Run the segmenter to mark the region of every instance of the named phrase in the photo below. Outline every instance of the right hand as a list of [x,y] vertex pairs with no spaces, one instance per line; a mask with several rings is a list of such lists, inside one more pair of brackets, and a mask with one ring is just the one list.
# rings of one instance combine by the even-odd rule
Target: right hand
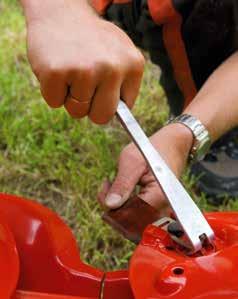
[[26,10],[28,33],[28,55],[32,68],[40,83],[42,95],[51,108],[56,108],[64,105],[69,114],[75,118],[81,118],[87,116],[94,122],[98,124],[107,123],[115,114],[120,96],[131,108],[133,105],[138,93],[143,72],[144,58],[126,34],[115,25],[99,18],[94,11],[81,1],[70,0],[44,1],[44,5],[34,3],[30,9]]

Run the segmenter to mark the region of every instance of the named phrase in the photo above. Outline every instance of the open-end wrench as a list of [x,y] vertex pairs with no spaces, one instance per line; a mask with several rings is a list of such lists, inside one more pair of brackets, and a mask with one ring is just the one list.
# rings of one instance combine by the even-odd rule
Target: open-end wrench
[[190,196],[162,158],[158,152],[153,146],[136,120],[125,103],[120,100],[117,110],[117,116],[123,126],[127,131],[147,162],[152,172],[167,198],[176,217],[189,241],[192,252],[198,252],[202,247],[205,239],[211,243],[214,238],[214,232],[199,209]]

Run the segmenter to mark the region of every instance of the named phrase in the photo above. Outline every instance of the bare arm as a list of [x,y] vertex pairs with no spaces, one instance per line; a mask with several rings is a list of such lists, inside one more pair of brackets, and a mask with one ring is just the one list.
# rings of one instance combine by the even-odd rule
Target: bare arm
[[192,114],[202,121],[202,122],[208,129],[214,141],[232,128],[238,125],[238,53],[235,53],[220,66],[210,77],[190,105],[185,109],[185,113]]

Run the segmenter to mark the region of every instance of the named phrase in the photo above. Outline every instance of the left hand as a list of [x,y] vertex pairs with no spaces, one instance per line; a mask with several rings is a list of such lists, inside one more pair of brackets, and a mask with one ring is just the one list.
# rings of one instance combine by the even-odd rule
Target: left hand
[[[156,181],[141,153],[139,151],[134,144],[129,144],[122,152],[119,159],[117,176],[112,184],[105,182],[102,190],[99,196],[99,202],[104,206],[110,209],[114,209],[123,205],[128,199],[135,188],[136,184],[140,186],[140,190],[138,196],[161,212],[163,214],[165,214],[168,208],[168,203],[161,188]],[[179,124],[172,124],[163,128],[150,138],[151,142],[157,150],[158,150],[165,161],[178,178],[180,177],[186,165],[193,138],[190,130],[183,125]]]

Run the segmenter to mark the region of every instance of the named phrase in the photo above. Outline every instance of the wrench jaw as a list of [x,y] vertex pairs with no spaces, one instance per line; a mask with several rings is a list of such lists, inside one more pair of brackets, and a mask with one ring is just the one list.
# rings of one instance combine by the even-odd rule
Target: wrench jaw
[[169,217],[164,217],[154,222],[153,225],[167,232],[176,245],[178,245],[181,250],[187,255],[193,255],[199,252],[202,253],[205,251],[209,250],[210,251],[214,249],[214,242],[213,244],[214,239],[213,235],[209,237],[208,237],[204,234],[200,235],[197,240],[193,240],[193,243],[189,240],[179,222]]
[[205,248],[210,248],[214,247],[214,243],[215,235],[209,224],[206,221],[205,217],[202,215],[203,218],[200,218],[204,220],[200,228],[199,221],[195,221],[195,223],[193,227],[193,231],[189,235],[186,230],[184,230],[185,234],[185,237],[187,241],[188,247],[190,250],[191,254],[201,251]]
[[209,237],[204,233],[200,235],[196,244],[198,246],[194,247],[190,247],[192,248],[192,254],[197,252],[200,251],[201,251],[205,248],[210,248],[208,247],[213,248],[214,246],[214,238],[213,234],[212,237]]

